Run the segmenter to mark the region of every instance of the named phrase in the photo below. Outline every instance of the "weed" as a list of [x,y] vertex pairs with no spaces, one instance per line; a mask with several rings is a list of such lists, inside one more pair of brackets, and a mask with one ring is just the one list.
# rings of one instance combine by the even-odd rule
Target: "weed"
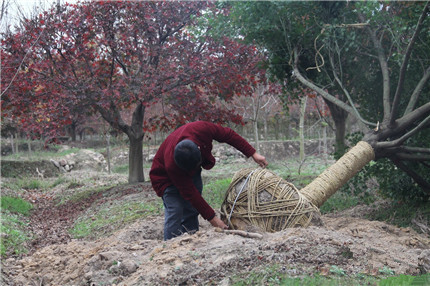
[[344,276],[346,275],[345,270],[344,270],[341,268],[335,265],[332,265],[330,268],[330,273],[332,273],[339,276]]
[[162,209],[161,203],[152,203],[121,201],[114,205],[107,203],[97,207],[98,209],[94,215],[90,216],[87,215],[80,218],[76,221],[74,226],[70,231],[74,238],[97,238],[103,235],[109,234],[116,230],[141,218],[146,216],[160,214]]
[[[295,286],[316,286],[314,285],[323,286],[328,286],[349,285],[353,286],[368,285],[376,285],[379,280],[379,278],[371,276],[350,277],[345,274],[345,271],[338,267],[331,267],[335,271],[336,276],[332,277],[328,277],[319,275],[315,275],[300,277],[289,277],[287,273],[285,273],[285,268],[275,264],[267,267],[267,266],[262,269],[256,269],[251,272],[238,274],[232,277],[232,285],[240,286],[243,285],[272,285]],[[337,274],[342,273],[344,274]]]
[[24,243],[30,239],[24,230],[27,225],[22,219],[19,215],[11,213],[2,209],[2,216],[0,228],[1,235],[0,246],[0,253],[2,257],[4,257],[9,254],[19,255],[27,252],[27,250]]
[[2,211],[7,210],[11,212],[20,214],[25,215],[29,215],[30,211],[33,207],[32,204],[21,198],[8,196],[1,196],[1,209]]
[[115,166],[112,171],[114,173],[123,174],[127,174],[129,172],[129,168],[128,164],[124,165]]
[[344,192],[338,191],[333,195],[321,206],[320,210],[322,214],[324,214],[337,211],[341,211],[355,206],[359,204],[360,204],[360,200],[355,196],[353,196]]
[[204,198],[208,203],[210,205],[214,208],[220,208],[225,196],[225,194],[231,182],[231,179],[221,179],[213,181],[212,181],[207,184],[204,186],[203,195]]
[[380,273],[384,275],[394,275],[395,273],[392,269],[386,266],[382,267],[384,268],[379,269],[379,273]]
[[402,227],[406,227],[411,226],[418,232],[423,232],[416,225],[413,221],[423,221],[426,225],[430,224],[430,204],[410,204],[404,203],[400,201],[394,201],[387,206],[383,208],[379,208],[365,217],[368,219],[383,221],[395,225]]
[[406,275],[402,275],[391,277],[390,277],[380,280],[379,286],[396,286],[400,285],[409,286],[423,286],[430,285],[430,274],[426,274],[424,275],[416,276]]

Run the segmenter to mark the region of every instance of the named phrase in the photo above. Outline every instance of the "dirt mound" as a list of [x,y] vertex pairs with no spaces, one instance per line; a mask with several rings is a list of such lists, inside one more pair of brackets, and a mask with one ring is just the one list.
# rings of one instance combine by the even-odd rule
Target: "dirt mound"
[[184,235],[166,242],[161,241],[163,218],[159,216],[137,222],[107,238],[91,242],[74,240],[66,244],[59,244],[48,246],[21,260],[9,259],[4,262],[4,277],[9,285],[27,285],[34,283],[41,285],[168,285],[176,284],[189,285],[215,283],[223,283],[228,285],[230,277],[241,272],[246,272],[275,263],[282,266],[282,270],[292,276],[307,274],[317,271],[323,273],[332,265],[340,266],[348,274],[356,273],[377,274],[381,268],[387,267],[397,274],[419,274],[418,256],[425,250],[430,248],[430,240],[408,228],[398,228],[382,222],[372,221],[349,217],[324,217],[325,227],[295,228],[272,234],[265,234],[262,240],[215,232],[209,224],[202,222],[201,230],[193,235]]
[[58,175],[59,173],[58,169],[48,160],[34,161],[24,161],[6,160],[2,160],[0,165],[1,169],[1,177],[37,177],[41,176],[46,177],[53,177]]

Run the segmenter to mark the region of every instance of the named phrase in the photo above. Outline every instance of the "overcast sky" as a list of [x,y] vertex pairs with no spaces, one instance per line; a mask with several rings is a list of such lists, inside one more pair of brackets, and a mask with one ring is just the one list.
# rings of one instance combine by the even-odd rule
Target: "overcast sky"
[[11,27],[20,17],[20,15],[30,16],[32,14],[36,11],[39,12],[49,9],[52,5],[57,3],[57,1],[60,1],[61,4],[68,3],[73,3],[77,2],[77,0],[0,0],[0,7],[5,7],[6,13],[2,14],[1,25],[1,31],[5,31],[6,26],[10,25]]

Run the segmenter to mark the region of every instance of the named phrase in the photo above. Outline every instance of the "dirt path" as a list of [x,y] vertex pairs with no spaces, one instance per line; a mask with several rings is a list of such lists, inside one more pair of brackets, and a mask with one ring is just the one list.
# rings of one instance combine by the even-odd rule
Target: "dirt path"
[[[263,239],[255,239],[215,232],[207,222],[201,220],[201,231],[192,236],[185,235],[167,242],[161,241],[163,220],[162,216],[151,217],[137,222],[117,232],[111,236],[94,241],[72,240],[65,234],[64,230],[79,211],[79,206],[70,210],[52,209],[47,205],[40,208],[40,217],[36,216],[35,222],[40,222],[33,227],[42,231],[50,224],[54,227],[46,233],[46,241],[36,243],[40,248],[31,255],[21,259],[10,258],[3,262],[2,272],[4,285],[181,285],[199,285],[216,284],[229,285],[230,277],[276,264],[288,275],[295,276],[317,272],[323,274],[328,274],[331,266],[336,265],[349,274],[361,273],[375,275],[382,269],[389,269],[398,274],[419,274],[419,256],[430,250],[430,239],[407,228],[398,228],[382,222],[370,221],[340,214],[333,216],[324,216],[324,226],[285,230],[281,232],[264,235]],[[42,223],[42,213],[47,217],[59,217],[56,221],[49,221]],[[141,194],[144,200],[143,192],[137,193],[131,188],[125,196]]]

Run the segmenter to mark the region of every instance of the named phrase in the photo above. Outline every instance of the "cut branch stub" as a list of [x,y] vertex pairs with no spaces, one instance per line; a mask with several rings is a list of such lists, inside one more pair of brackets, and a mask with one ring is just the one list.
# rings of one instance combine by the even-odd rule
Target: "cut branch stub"
[[374,151],[371,145],[364,141],[360,141],[360,142],[339,159],[337,162],[328,168],[314,180],[309,184],[300,190],[301,195],[302,194],[317,207],[321,207],[325,201],[329,198],[341,187],[367,164],[374,159],[375,156]]

